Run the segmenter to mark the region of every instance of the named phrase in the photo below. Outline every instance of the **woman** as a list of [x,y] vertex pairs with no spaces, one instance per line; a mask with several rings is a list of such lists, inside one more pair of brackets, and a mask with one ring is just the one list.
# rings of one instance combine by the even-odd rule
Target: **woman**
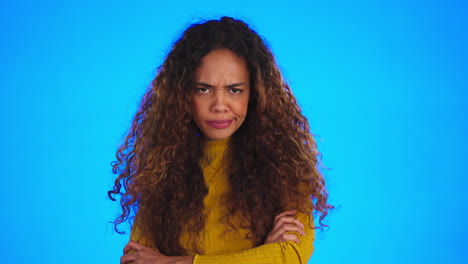
[[324,226],[322,221],[332,207],[327,201],[324,179],[317,169],[317,151],[315,142],[310,133],[307,119],[303,116],[289,87],[284,81],[271,53],[261,38],[242,21],[225,17],[215,20],[190,26],[172,48],[144,97],[123,145],[119,149],[112,170],[119,175],[108,197],[115,200],[114,195],[121,195],[122,214],[115,220],[115,226],[134,218],[131,240],[125,247],[120,263],[306,263],[312,254],[314,237],[312,213],[320,216],[319,225]]

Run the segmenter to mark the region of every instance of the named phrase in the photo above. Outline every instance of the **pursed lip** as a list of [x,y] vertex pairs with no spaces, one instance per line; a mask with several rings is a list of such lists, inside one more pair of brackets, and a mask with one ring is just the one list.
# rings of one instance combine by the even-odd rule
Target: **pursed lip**
[[220,129],[226,128],[230,126],[232,124],[233,120],[231,119],[228,119],[224,120],[213,120],[205,121],[209,126]]

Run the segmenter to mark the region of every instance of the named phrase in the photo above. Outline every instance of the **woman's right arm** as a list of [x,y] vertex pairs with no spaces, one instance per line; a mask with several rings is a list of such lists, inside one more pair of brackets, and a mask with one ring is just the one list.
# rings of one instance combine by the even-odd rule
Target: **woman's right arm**
[[130,241],[124,248],[124,254],[120,260],[120,264],[192,264],[194,260],[194,256],[166,256],[162,254],[153,248],[148,247],[134,241]]

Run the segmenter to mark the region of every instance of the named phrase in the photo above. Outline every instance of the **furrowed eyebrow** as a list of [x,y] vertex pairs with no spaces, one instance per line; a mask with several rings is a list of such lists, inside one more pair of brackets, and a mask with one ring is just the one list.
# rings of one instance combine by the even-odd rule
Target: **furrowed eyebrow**
[[[233,83],[235,84],[226,85],[225,88],[236,88],[245,84],[246,83]],[[214,88],[214,86],[206,83],[198,82],[196,84],[197,86],[201,86],[207,88]]]
[[244,85],[244,83],[235,83],[233,84],[227,85],[226,88],[236,88],[240,86]]
[[197,82],[196,85],[199,86],[205,87],[208,88],[213,88],[215,87],[206,83],[201,83]]

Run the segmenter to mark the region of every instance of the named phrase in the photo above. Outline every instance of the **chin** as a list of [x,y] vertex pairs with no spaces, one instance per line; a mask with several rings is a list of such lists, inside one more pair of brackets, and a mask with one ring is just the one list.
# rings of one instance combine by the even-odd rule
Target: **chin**
[[222,140],[229,138],[228,136],[224,137],[218,136],[220,137],[209,137],[210,142],[211,141],[215,141]]
[[223,140],[228,138],[232,135],[228,134],[217,134],[215,135],[210,135],[206,137],[208,140],[212,141]]

